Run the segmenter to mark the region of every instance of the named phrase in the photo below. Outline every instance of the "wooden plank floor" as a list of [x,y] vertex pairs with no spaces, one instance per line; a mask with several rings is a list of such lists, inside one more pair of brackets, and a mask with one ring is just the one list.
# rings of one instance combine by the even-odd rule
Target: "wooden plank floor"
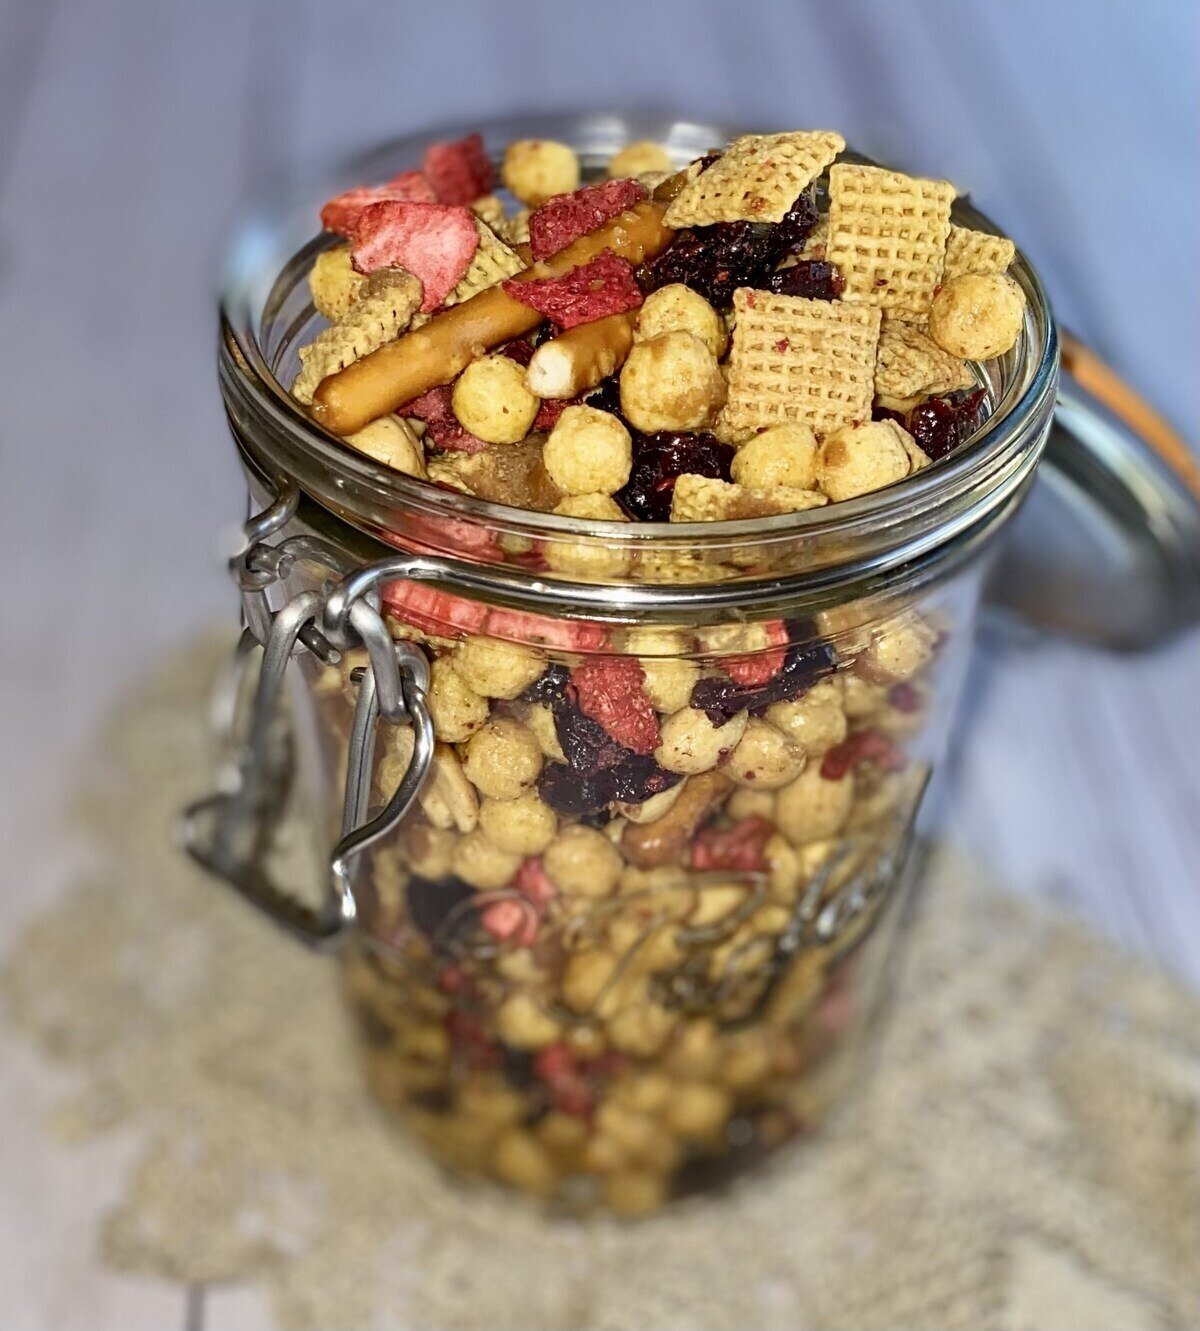
[[[916,4],[902,32],[890,6],[822,6],[822,26],[785,32],[784,7],[612,3],[588,32],[586,61],[561,8],[551,32],[543,5],[318,5],[312,0],[163,5],[144,0],[0,0],[0,525],[11,565],[0,654],[7,882],[0,903],[0,947],[67,879],[83,852],[64,836],[59,809],[94,724],[143,662],[191,630],[235,612],[217,557],[216,533],[237,519],[241,496],[214,386],[212,272],[223,229],[250,187],[343,148],[423,123],[550,106],[680,106],[711,119],[838,124],[864,149],[968,182],[1046,268],[1060,308],[1195,437],[1193,232],[1163,223],[1137,271],[1106,261],[1128,238],[1128,219],[1103,206],[1111,190],[1106,143],[1129,151],[1140,134],[1163,217],[1192,216],[1194,133],[1181,55],[1195,48],[1188,6],[1150,26],[1114,13],[1108,28],[1080,6],[1006,5],[1004,32],[970,7]],[[1200,981],[1198,910],[1200,751],[1196,635],[1145,657],[1114,657],[1063,644],[979,653],[941,803],[944,832],[1015,889],[1068,905],[1120,940]],[[254,1291],[182,1291],[110,1275],[93,1260],[94,1218],[119,1188],[132,1144],[112,1141],[72,1153],[50,1151],[38,1125],[60,1084],[28,1051],[4,1048],[0,1103],[7,1129],[0,1139],[0,1292],[11,1329],[266,1327],[264,1301]],[[903,81],[929,52],[941,53],[941,101]],[[1046,24],[1078,45],[1080,60],[1056,69]],[[1161,76],[1131,90],[1118,74],[1140,66]],[[1060,170],[1062,145],[1077,169]],[[964,65],[984,45],[990,59]]]

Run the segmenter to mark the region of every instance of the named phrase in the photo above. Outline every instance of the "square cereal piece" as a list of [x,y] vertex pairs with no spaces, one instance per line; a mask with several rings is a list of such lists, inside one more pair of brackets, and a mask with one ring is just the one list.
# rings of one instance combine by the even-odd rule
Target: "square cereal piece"
[[729,366],[728,395],[721,422],[722,428],[734,433],[744,430],[756,430],[787,422],[801,422],[821,434],[870,417],[881,315],[877,307],[780,295],[741,288],[734,293],[736,320]]
[[846,146],[843,138],[837,133],[825,131],[798,131],[771,135],[747,135],[736,139],[714,163],[686,184],[667,209],[664,219],[665,225],[676,228],[742,220],[778,223],[798,197]]
[[965,362],[942,350],[917,326],[894,318],[883,320],[877,347],[875,370],[875,395],[895,399],[906,399],[951,391],[972,385],[975,381]]
[[1008,269],[1015,255],[1015,244],[1006,237],[977,231],[951,224],[947,242],[943,272],[943,279],[969,274],[1002,274]]
[[785,514],[823,506],[828,503],[827,497],[819,491],[787,486],[777,486],[770,489],[752,488],[686,472],[678,477],[673,491],[670,518],[671,522],[738,520]]
[[942,271],[950,225],[950,208],[956,192],[949,182],[914,178],[875,167],[840,164],[831,169],[829,179],[829,233],[826,258],[837,265],[845,281],[844,301],[873,304],[889,310],[905,310],[917,319],[927,313]]
[[[443,308],[462,302],[523,270],[525,265],[517,254],[477,215],[475,222],[479,243],[474,256],[465,274],[443,302]],[[426,313],[413,318],[412,327],[418,327],[432,317]]]

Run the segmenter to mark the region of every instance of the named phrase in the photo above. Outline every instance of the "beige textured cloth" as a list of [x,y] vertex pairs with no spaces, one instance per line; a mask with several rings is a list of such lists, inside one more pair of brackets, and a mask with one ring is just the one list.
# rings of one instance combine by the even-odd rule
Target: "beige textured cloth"
[[934,856],[876,1067],[854,1102],[815,1140],[721,1198],[688,1204],[639,1225],[553,1223],[499,1192],[452,1184],[377,1113],[364,1093],[332,963],[309,955],[183,861],[171,843],[172,815],[204,786],[208,756],[200,698],[216,661],[211,643],[159,670],[101,740],[79,808],[100,850],[99,870],[32,926],[7,958],[1,982],[7,1014],[52,1056],[78,1070],[81,1089],[51,1125],[63,1145],[120,1127],[141,1132],[142,1156],[104,1222],[100,1251],[113,1266],[189,1282],[265,1281],[280,1325],[289,1328],[865,1328],[1143,1329],[1195,1326],[1200,1228],[1197,1122],[1200,1081],[1196,1000],[1171,980],[1118,954],[1071,923],[992,891],[976,872],[943,854]]

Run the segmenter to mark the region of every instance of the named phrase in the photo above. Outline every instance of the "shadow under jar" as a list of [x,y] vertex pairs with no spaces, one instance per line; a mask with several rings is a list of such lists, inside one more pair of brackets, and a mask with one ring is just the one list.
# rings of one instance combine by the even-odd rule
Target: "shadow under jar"
[[[989,367],[987,420],[954,455],[886,490],[817,510],[737,523],[599,524],[494,505],[391,472],[316,428],[285,392],[315,324],[305,277],[322,240],[301,246],[312,200],[256,214],[233,251],[220,354],[221,387],[257,513],[234,569],[246,598],[245,660],[266,642],[249,730],[237,737],[233,791],[192,812],[192,851],[310,943],[340,943],[372,1091],[444,1162],[577,1211],[600,1205],[631,1216],[723,1179],[814,1126],[843,1091],[860,1056],[902,909],[917,811],[946,741],[991,553],[1027,491],[1051,421],[1058,370],[1057,334],[1038,278],[1019,256],[1011,272],[1028,297],[1024,330],[1014,350]],[[529,135],[571,141],[594,174],[624,141],[654,137],[682,164],[729,136],[720,127],[603,119],[499,122],[484,132],[490,149]],[[289,797],[307,800],[307,826],[336,843],[331,884],[306,905],[295,881],[273,882],[271,822]],[[347,181],[388,174],[418,159],[426,139],[407,139],[346,168]],[[283,737],[275,704],[288,660],[298,681]],[[988,226],[970,207],[956,205],[956,221]]]

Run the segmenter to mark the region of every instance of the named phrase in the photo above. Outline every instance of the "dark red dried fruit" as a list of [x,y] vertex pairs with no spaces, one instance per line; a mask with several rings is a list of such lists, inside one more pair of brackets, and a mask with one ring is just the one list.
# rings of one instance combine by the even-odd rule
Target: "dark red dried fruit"
[[795,643],[788,648],[783,668],[763,685],[746,687],[722,674],[698,680],[691,694],[691,707],[703,711],[714,726],[722,726],[740,712],[748,710],[757,712],[777,702],[791,700],[804,692],[835,667],[836,659],[832,648],[826,643]]
[[923,700],[920,691],[910,683],[901,682],[892,686],[888,694],[888,700],[891,706],[901,713],[908,714],[913,714],[921,710]]
[[693,845],[691,861],[692,868],[699,871],[714,870],[728,870],[746,872],[761,872],[766,870],[765,845],[775,832],[774,824],[762,816],[750,816],[724,829],[710,827],[701,832]]
[[533,430],[547,433],[552,430],[565,410],[569,407],[578,404],[578,399],[544,399],[541,403],[533,424]]
[[898,772],[907,765],[907,758],[903,751],[888,737],[876,729],[866,729],[850,736],[841,743],[828,750],[823,759],[820,771],[822,777],[827,780],[842,780],[851,769],[860,763],[869,763],[882,772]]
[[501,354],[527,368],[532,359],[535,348],[528,339],[522,338],[507,343],[499,349]]
[[632,658],[609,658],[590,661],[574,670],[571,679],[576,691],[577,705],[584,715],[601,724],[608,735],[636,754],[651,754],[660,742],[659,725],[653,706],[644,691],[645,673],[638,661]]
[[452,389],[450,385],[442,385],[431,389],[397,409],[397,414],[423,420],[427,428],[426,439],[438,449],[471,453],[481,452],[488,447],[487,443],[473,435],[460,424],[452,409]]
[[508,280],[501,283],[505,293],[529,307],[564,330],[616,314],[638,309],[643,299],[630,262],[606,250],[596,258],[559,276],[524,281]]
[[986,392],[982,387],[935,397],[913,408],[908,414],[907,428],[923,451],[933,460],[941,459],[956,449],[972,432],[978,423]]
[[831,301],[839,297],[844,289],[844,279],[835,264],[819,260],[799,260],[793,265],[772,273],[767,282],[767,289],[779,294]]
[[566,666],[556,663],[548,666],[544,672],[521,695],[521,700],[527,702],[549,702],[562,696],[570,681],[570,672]]
[[678,476],[687,473],[727,481],[731,479],[730,467],[736,451],[707,434],[662,432],[649,435],[634,434],[633,459],[628,483],[613,496],[631,517],[644,521],[664,522],[669,519],[673,490]]
[[465,1010],[457,1008],[452,1010],[445,1016],[445,1026],[450,1039],[455,1060],[473,1070],[483,1071],[498,1068],[503,1063],[503,1052],[499,1045],[488,1039],[478,1018]]
[[454,915],[454,920],[449,932],[451,937],[439,936],[439,942],[446,943],[459,934],[474,928],[475,912],[464,905],[474,897],[474,889],[458,877],[450,876],[434,880],[414,876],[409,878],[405,891],[408,919],[427,937],[432,938],[442,930],[449,916]]
[[764,288],[775,268],[788,251],[803,245],[819,217],[811,196],[807,191],[798,198],[778,225],[736,221],[680,231],[670,246],[641,270],[642,283],[648,291],[677,282],[695,289],[718,308],[727,308],[732,302],[733,292],[740,287]]
[[645,187],[634,179],[617,179],[583,187],[573,192],[554,196],[533,212],[529,219],[529,239],[533,258],[539,261],[559,252],[581,236],[598,228],[615,216],[645,199],[648,193]]

